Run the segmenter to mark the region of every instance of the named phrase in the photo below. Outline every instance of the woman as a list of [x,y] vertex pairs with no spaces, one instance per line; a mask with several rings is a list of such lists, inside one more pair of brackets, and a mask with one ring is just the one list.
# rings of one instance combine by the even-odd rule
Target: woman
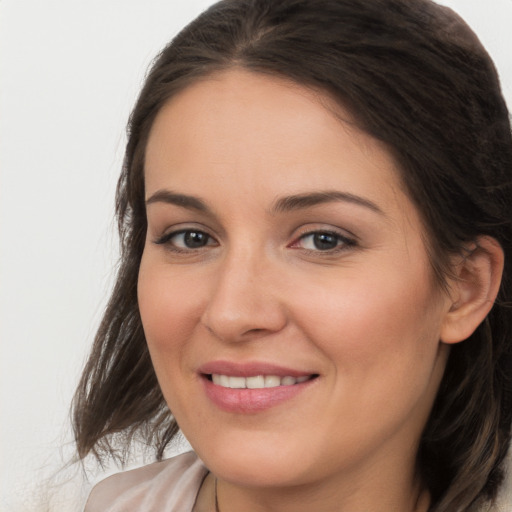
[[508,116],[493,64],[471,30],[452,12],[427,0],[225,0],[210,8],[176,37],[156,60],[132,114],[124,168],[118,186],[117,205],[123,252],[117,283],[76,396],[74,421],[79,455],[115,453],[119,433],[123,450],[136,435],[155,448],[158,460],[180,427],[196,452],[107,479],[93,490],[86,510],[269,511],[346,511],[447,512],[483,510],[494,501],[503,478],[502,465],[509,444],[512,406],[510,392],[511,358],[512,143]]

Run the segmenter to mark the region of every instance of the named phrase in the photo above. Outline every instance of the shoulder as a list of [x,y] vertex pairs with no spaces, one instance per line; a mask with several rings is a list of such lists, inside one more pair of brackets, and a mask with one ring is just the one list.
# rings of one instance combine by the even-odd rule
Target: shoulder
[[145,512],[156,511],[161,509],[182,511],[191,510],[201,483],[207,473],[207,469],[194,452],[188,452],[167,460],[155,463],[136,469],[112,475],[99,483],[94,487],[89,497],[84,512],[135,512],[139,510]]

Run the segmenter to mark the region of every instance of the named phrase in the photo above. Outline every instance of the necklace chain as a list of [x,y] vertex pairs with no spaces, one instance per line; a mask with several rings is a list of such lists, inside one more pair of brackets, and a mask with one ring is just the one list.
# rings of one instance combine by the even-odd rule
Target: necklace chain
[[218,502],[218,498],[217,483],[217,477],[215,477],[214,485],[214,489],[215,507],[215,512],[220,512],[220,510]]

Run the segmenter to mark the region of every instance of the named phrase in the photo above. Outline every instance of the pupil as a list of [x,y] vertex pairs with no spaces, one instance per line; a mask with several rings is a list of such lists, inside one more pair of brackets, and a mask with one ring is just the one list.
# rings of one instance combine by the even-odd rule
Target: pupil
[[185,233],[184,238],[185,245],[189,248],[195,248],[202,247],[206,245],[209,237],[205,233],[199,232],[190,231]]
[[313,241],[316,248],[320,250],[325,250],[337,248],[338,240],[336,236],[325,233],[321,233],[316,235],[315,233]]

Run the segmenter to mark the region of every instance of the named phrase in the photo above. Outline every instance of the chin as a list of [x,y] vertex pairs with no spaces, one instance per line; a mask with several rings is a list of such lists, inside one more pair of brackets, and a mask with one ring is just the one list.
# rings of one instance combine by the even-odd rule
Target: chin
[[285,487],[305,483],[306,478],[311,479],[311,473],[304,468],[310,467],[302,455],[303,451],[302,447],[292,446],[286,448],[284,441],[278,444],[263,440],[246,439],[242,444],[234,442],[234,439],[229,439],[224,442],[220,442],[214,447],[197,447],[196,452],[205,464],[215,475],[233,484],[250,487]]

